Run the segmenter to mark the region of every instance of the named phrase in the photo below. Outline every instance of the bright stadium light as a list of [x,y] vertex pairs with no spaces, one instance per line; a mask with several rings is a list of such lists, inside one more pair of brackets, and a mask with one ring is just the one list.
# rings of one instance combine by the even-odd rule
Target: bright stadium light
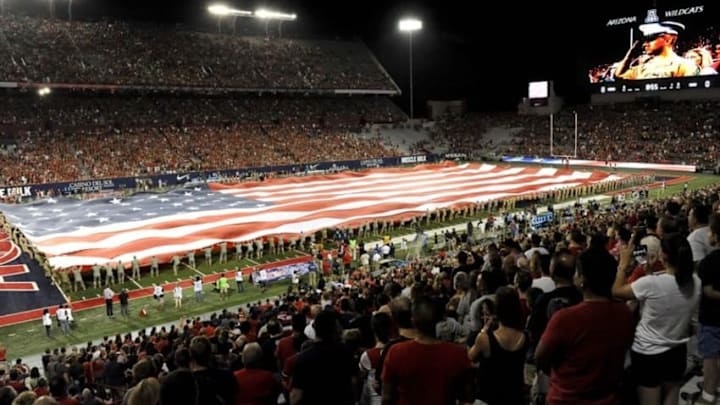
[[51,92],[50,88],[48,87],[42,87],[37,90],[38,95],[42,97],[49,95]]
[[398,24],[398,29],[402,32],[407,32],[409,40],[409,81],[410,115],[410,119],[414,119],[414,100],[413,77],[413,47],[412,40],[413,32],[418,31],[422,29],[422,21],[414,18],[406,18],[400,20]]
[[223,4],[212,4],[207,9],[209,13],[218,17],[218,33],[222,32],[222,18],[226,16],[232,16],[233,32],[235,32],[235,28],[237,17],[250,17],[254,14],[250,11],[234,9],[227,6]]
[[399,31],[410,32],[416,31],[422,29],[422,21],[412,18],[406,18],[408,19],[403,19],[399,21],[398,25]]
[[279,12],[263,9],[257,9],[254,14],[255,17],[261,19],[273,20],[288,21],[292,21],[296,20],[297,16],[295,13],[291,14]]
[[213,4],[207,8],[208,12],[211,14],[219,16],[226,16],[231,14],[232,10],[232,9],[225,5],[221,4]]

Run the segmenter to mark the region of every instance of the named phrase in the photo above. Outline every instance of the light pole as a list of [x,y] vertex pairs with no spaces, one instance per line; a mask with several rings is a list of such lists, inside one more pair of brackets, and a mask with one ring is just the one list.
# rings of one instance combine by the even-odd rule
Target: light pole
[[281,12],[264,9],[258,9],[253,13],[253,17],[260,19],[265,20],[265,25],[266,37],[269,38],[269,25],[272,20],[278,21],[278,36],[282,38],[282,23],[285,21],[294,21],[297,19],[297,15],[293,12],[292,14]]
[[72,21],[72,0],[68,0],[68,17],[69,21]]
[[576,111],[573,111],[574,117],[574,158],[577,159],[578,153],[578,115]]
[[225,5],[221,4],[215,4],[208,7],[208,12],[217,17],[217,27],[218,33],[222,33],[222,21],[223,17],[232,14],[232,9],[231,9]]
[[410,120],[414,118],[414,93],[413,84],[413,46],[412,42],[413,32],[422,29],[422,21],[414,18],[407,18],[399,21],[398,27],[401,32],[407,32],[409,40],[409,86],[410,108]]
[[235,26],[237,17],[249,17],[253,15],[253,13],[249,11],[241,10],[234,9],[222,4],[213,4],[207,8],[208,12],[218,18],[217,25],[218,33],[221,33],[222,29],[222,18],[226,16],[233,16],[232,24],[233,22],[233,35],[235,32]]

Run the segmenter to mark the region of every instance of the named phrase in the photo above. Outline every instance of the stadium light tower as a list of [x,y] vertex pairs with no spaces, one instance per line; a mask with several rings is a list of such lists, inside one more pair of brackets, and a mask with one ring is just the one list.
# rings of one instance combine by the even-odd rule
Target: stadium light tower
[[283,22],[288,21],[294,21],[297,19],[297,15],[294,13],[286,13],[268,10],[266,9],[259,9],[254,12],[253,16],[258,19],[265,20],[265,25],[266,37],[269,37],[268,29],[270,21],[278,21],[278,31],[279,37],[282,37],[282,26]]
[[399,20],[398,27],[401,32],[407,32],[409,40],[409,85],[410,107],[410,119],[414,119],[414,115],[413,72],[413,45],[412,41],[413,33],[422,29],[422,21],[414,18],[407,18]]
[[69,21],[72,21],[72,1],[74,0],[68,0],[68,17]]
[[222,29],[222,18],[226,16],[232,16],[233,18],[232,22],[233,26],[233,33],[235,33],[236,28],[235,28],[237,17],[249,17],[253,15],[253,13],[249,11],[233,9],[223,4],[213,4],[207,8],[209,13],[218,17],[218,33],[221,33]]

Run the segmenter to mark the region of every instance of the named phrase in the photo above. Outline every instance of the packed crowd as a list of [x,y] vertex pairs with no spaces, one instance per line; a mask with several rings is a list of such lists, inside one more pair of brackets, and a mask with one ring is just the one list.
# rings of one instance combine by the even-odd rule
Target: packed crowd
[[453,153],[462,153],[472,157],[478,157],[487,151],[499,146],[493,144],[492,140],[484,139],[483,134],[495,127],[513,127],[518,119],[516,114],[508,113],[483,114],[479,113],[469,113],[463,116],[456,116],[448,115],[437,121],[431,140],[427,146],[432,149],[443,147]]
[[350,41],[333,41],[240,37],[180,30],[170,26],[144,25],[117,21],[73,22],[6,15],[0,17],[0,34],[5,56],[0,62],[0,81],[18,82],[126,85],[269,89],[344,89],[395,90],[391,81],[363,43]]
[[0,100],[0,120],[4,128],[6,145],[0,156],[0,185],[15,185],[166,173],[195,170],[209,170],[307,163],[332,160],[345,160],[398,155],[398,150],[386,147],[376,138],[362,138],[355,135],[370,123],[400,121],[403,113],[385,97],[320,98],[314,97],[247,97],[243,98],[115,97],[52,96],[41,100],[31,97],[7,97]]
[[[284,295],[201,319],[181,319],[176,326],[109,338],[79,349],[48,350],[43,357],[44,377],[18,362],[1,380],[0,398],[10,398],[26,390],[30,397],[49,394],[61,403],[79,404],[108,390],[128,404],[280,404],[350,404],[468,404],[479,398],[489,405],[538,404],[639,403],[677,403],[679,384],[685,377],[688,340],[697,333],[705,377],[699,404],[713,404],[717,396],[720,314],[717,310],[720,219],[720,188],[709,188],[656,201],[614,202],[609,208],[576,205],[572,220],[556,220],[544,229],[530,230],[524,218],[507,213],[491,220],[493,226],[518,224],[516,236],[496,241],[484,239],[471,222],[464,231],[444,233],[444,247],[431,255],[372,272],[363,264],[332,274],[334,266],[324,265],[315,285],[296,284]],[[392,250],[358,245],[359,253],[390,256]],[[699,326],[690,320],[699,306]],[[321,254],[319,260],[334,260]]]
[[[718,102],[676,102],[649,104],[642,103],[605,106],[577,106],[574,110],[578,115],[578,158],[605,161],[630,161],[660,163],[681,163],[715,168],[720,160],[720,152],[716,145],[720,139],[720,133],[716,116]],[[471,114],[467,117],[443,120],[437,133],[440,140],[458,148],[464,152],[481,150],[486,147],[481,137],[487,128],[498,126],[509,128],[524,128],[514,136],[515,140],[504,152],[509,155],[550,156],[550,126],[549,117],[510,115],[483,115]],[[575,130],[573,110],[564,110],[554,116],[553,133],[554,140],[553,155],[574,155]]]
[[[715,145],[720,135],[714,112],[717,106],[716,102],[690,103],[633,104],[618,106],[597,106],[578,109],[578,157],[599,160],[611,160],[668,163],[679,163],[716,166],[720,155]],[[574,118],[572,112],[566,111],[554,118],[555,155],[573,155],[574,145]],[[531,121],[513,151],[518,152],[533,144],[535,151],[539,148],[549,148],[549,119],[545,118]]]

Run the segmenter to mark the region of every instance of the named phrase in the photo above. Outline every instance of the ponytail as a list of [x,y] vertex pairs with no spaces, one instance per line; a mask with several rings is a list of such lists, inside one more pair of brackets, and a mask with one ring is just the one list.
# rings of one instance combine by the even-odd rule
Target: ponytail
[[678,233],[664,235],[662,242],[662,251],[666,254],[668,263],[675,271],[674,275],[679,288],[686,295],[692,295],[694,288],[693,278],[694,266],[692,250],[688,241]]

